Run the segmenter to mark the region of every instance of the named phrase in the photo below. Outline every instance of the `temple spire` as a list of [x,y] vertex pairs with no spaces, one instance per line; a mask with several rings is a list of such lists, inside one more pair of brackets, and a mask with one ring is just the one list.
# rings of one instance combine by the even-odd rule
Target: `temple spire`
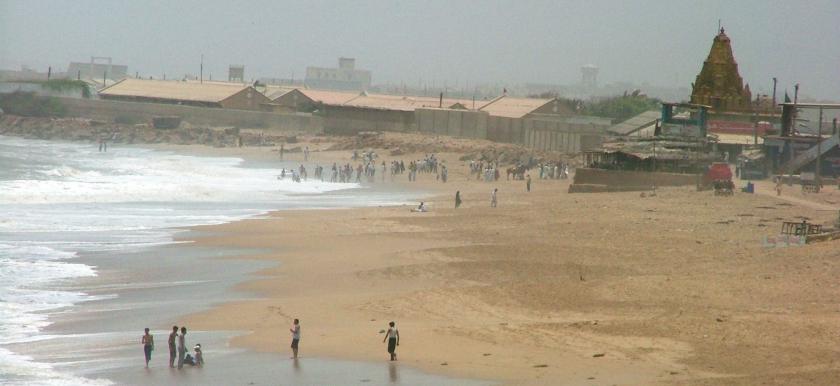
[[708,105],[719,111],[729,111],[748,110],[751,103],[751,94],[750,89],[744,86],[743,80],[738,72],[737,63],[733,55],[730,38],[726,35],[724,27],[720,27],[719,32],[714,39],[708,56],[700,72],[697,76],[692,88],[691,102]]

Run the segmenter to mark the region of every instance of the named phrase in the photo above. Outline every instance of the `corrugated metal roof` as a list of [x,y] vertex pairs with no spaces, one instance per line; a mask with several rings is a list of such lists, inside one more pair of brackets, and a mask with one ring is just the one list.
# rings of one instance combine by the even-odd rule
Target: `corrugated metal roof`
[[314,101],[322,103],[326,105],[341,105],[350,100],[359,96],[359,93],[346,92],[323,90],[318,90],[299,88],[299,91]]
[[248,85],[217,82],[200,83],[196,82],[153,80],[147,80],[131,78],[127,78],[100,91],[99,94],[103,96],[117,96],[136,97],[160,99],[218,103],[249,87]]
[[661,112],[655,110],[651,110],[642,113],[610,127],[606,131],[622,135],[628,135],[636,131],[640,130],[649,126],[657,120],[661,118]]
[[277,86],[266,86],[266,89],[264,93],[267,97],[273,101],[294,90],[299,89],[295,87]]
[[485,111],[494,116],[514,118],[521,118],[533,112],[543,106],[555,99],[527,98],[515,98],[504,95],[494,99],[478,108],[478,110]]
[[[378,94],[360,95],[360,96],[344,103],[345,106],[352,106],[388,110],[413,111],[419,108],[435,108],[439,107],[441,102],[439,98],[432,97],[405,96]],[[457,103],[461,103],[466,106],[470,106],[472,102],[464,100],[457,99],[443,98],[443,107],[449,107]]]
[[[737,134],[725,134],[717,133],[713,134],[718,138],[718,143],[725,144],[750,145],[755,144],[755,138],[753,135]],[[765,139],[761,136],[757,136],[758,144],[763,144]]]

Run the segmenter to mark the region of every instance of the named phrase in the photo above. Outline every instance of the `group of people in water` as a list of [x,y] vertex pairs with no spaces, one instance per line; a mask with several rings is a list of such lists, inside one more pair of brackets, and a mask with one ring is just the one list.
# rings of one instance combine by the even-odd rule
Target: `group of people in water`
[[[169,368],[176,368],[176,359],[178,369],[182,369],[186,365],[190,366],[203,367],[204,363],[204,358],[200,342],[193,347],[193,355],[187,352],[186,338],[187,328],[183,327],[173,326],[168,338],[169,358]],[[145,359],[145,366],[148,370],[152,354],[155,349],[154,337],[150,332],[150,328],[145,328],[144,334],[141,338],[141,343],[143,347]]]
[[[408,181],[416,181],[418,173],[435,174],[436,180],[445,183],[448,179],[448,170],[445,164],[439,161],[434,154],[426,154],[422,160],[411,161],[407,164],[402,160],[393,160],[387,163],[383,160],[377,164],[378,155],[373,152],[364,152],[360,156],[358,151],[354,151],[352,159],[359,162],[355,168],[349,163],[342,165],[334,163],[326,175],[323,167],[319,165],[314,165],[314,178],[323,182],[346,183],[362,183],[363,179],[369,183],[376,182],[377,170],[382,182],[385,182],[387,176],[390,175],[390,181],[394,181],[396,176],[408,173]],[[301,163],[298,168],[282,168],[277,178],[281,180],[289,178],[296,183],[308,180],[307,168]]]

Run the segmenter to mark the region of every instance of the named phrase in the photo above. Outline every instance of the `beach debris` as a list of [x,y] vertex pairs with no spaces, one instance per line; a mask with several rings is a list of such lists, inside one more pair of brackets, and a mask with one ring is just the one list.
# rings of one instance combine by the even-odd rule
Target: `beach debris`
[[587,378],[589,380],[593,380],[597,378],[591,376]]
[[386,330],[382,329],[379,331],[379,334],[382,334],[386,332]]
[[363,383],[367,383],[371,381],[370,379],[361,379],[360,382]]
[[680,373],[676,371],[675,371],[670,371],[669,374],[672,375],[676,375]]
[[493,354],[489,353],[483,353],[482,355],[486,357],[486,356],[490,356]]
[[592,356],[596,358],[603,357],[605,356],[605,353],[597,353]]
[[447,366],[448,364],[448,362],[443,362],[439,365],[443,366]]
[[371,323],[372,322],[376,321],[376,319],[370,319]]
[[538,365],[533,365],[534,368],[545,368],[550,367],[546,364],[536,364]]
[[715,319],[717,320],[715,321],[719,322],[723,322],[726,320],[721,317],[719,317]]

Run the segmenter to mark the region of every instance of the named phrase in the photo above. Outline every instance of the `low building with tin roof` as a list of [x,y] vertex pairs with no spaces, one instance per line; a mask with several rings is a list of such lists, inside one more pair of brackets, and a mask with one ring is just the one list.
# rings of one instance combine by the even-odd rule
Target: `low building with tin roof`
[[108,100],[159,103],[247,110],[259,110],[262,105],[269,103],[270,99],[249,85],[219,82],[197,82],[137,79],[127,78],[101,90],[99,94],[100,98]]

